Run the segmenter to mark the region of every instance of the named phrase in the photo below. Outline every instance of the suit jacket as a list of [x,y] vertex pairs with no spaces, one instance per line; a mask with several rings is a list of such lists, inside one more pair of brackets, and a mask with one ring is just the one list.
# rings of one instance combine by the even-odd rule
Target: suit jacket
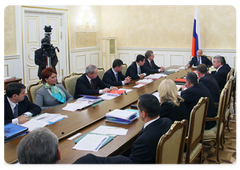
[[178,106],[174,105],[171,101],[166,101],[161,104],[160,111],[160,116],[161,118],[166,117],[170,119],[171,121],[172,119],[172,123],[175,121],[180,121],[184,119],[188,120],[189,122],[189,115],[187,107],[185,103],[186,102],[180,102],[180,105]]
[[[40,113],[41,112],[41,108],[35,104],[29,101],[27,97],[25,96],[24,100],[18,103],[18,116],[19,116],[26,112],[30,112],[34,115],[33,116]],[[4,95],[4,101],[5,99],[4,106],[4,122],[5,124],[12,123],[12,119],[14,119],[13,113],[11,107],[9,103],[6,95]]]
[[145,63],[144,64],[147,69],[149,74],[154,73],[158,73],[159,71],[158,70],[162,67],[157,66],[154,61],[154,60],[151,61],[152,67],[151,67],[149,62],[148,59],[145,59]]
[[[204,64],[208,67],[211,67],[212,66],[212,62],[205,56],[201,56],[202,64]],[[190,66],[194,65],[197,66],[198,64],[198,62],[197,57],[193,57],[190,63]]]
[[[42,70],[46,68],[46,64],[47,60],[46,57],[43,56],[43,51],[41,47],[39,50],[38,48],[35,52],[35,64],[39,66],[38,72],[38,76],[40,80],[41,78],[41,74]],[[51,58],[51,64],[54,69],[55,69],[55,67],[58,61],[58,59],[54,50],[55,55],[52,57]]]
[[226,80],[228,72],[227,69],[226,69],[223,67],[221,67],[217,72],[215,71],[211,72],[212,75],[216,80],[219,86],[219,87],[221,91],[224,87],[226,83]]
[[[43,85],[41,88],[37,90],[36,95],[35,104],[36,104],[41,107],[42,111],[43,110],[59,105],[63,104],[60,102],[54,97],[49,93],[49,89],[46,89]],[[68,102],[72,100],[73,100],[73,98],[67,91],[63,86],[62,84],[56,84],[58,88],[62,90],[65,93],[66,97],[66,101]]]
[[111,67],[106,73],[105,71],[105,73],[102,80],[106,83],[112,86],[120,86],[122,85],[122,81],[124,81],[125,77],[120,70],[120,72],[118,72],[118,81],[117,81],[114,73]]
[[86,74],[83,74],[82,76],[77,79],[75,90],[74,99],[79,98],[79,95],[83,94],[88,95],[94,95],[99,94],[99,89],[110,88],[110,85],[105,83],[97,76],[96,79],[93,80],[93,87],[94,85],[93,89],[91,89],[91,85],[86,76]]
[[[127,68],[126,74],[126,78],[127,76],[131,77],[132,80],[138,79],[140,78],[137,73],[138,73],[137,66],[136,64],[138,63],[134,62]],[[146,75],[149,75],[147,68],[143,65],[144,66],[140,66],[141,72],[142,73],[146,73]]]
[[122,155],[106,157],[99,157],[89,154],[80,158],[75,162],[76,164],[83,163],[94,163],[109,164],[132,163],[155,163],[156,161],[156,154],[157,146],[158,142],[162,135],[166,133],[169,129],[172,124],[171,120],[167,118],[160,118],[155,121],[149,124],[146,128],[141,131],[138,137],[133,144],[129,157],[123,156]]
[[231,68],[228,64],[225,64],[221,67],[225,68],[228,72],[232,69]]
[[211,94],[213,98],[214,102],[217,102],[218,104],[220,95],[220,90],[219,86],[217,82],[213,77],[211,74],[205,74],[205,76],[199,79],[199,83],[201,83],[207,87]]
[[[214,102],[211,94],[207,88],[207,87],[200,83],[196,83],[195,85],[187,89],[181,93],[181,97],[185,100],[186,107],[187,105],[189,116],[193,108],[198,102],[201,97],[208,97],[209,99],[209,104],[207,113],[207,117],[215,117],[217,114],[214,104]],[[216,122],[217,121],[207,121],[205,127],[205,129],[209,129],[215,126]]]

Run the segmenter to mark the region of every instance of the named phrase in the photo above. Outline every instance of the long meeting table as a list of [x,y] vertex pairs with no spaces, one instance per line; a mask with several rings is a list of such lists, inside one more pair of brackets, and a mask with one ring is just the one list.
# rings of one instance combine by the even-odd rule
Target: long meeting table
[[[115,109],[122,109],[129,108],[129,106],[137,101],[139,96],[146,93],[152,93],[156,91],[161,81],[166,78],[171,79],[180,78],[186,75],[186,74],[193,69],[182,69],[163,78],[156,80],[151,83],[115,98],[111,100],[106,100],[102,103],[96,106],[91,106],[85,109],[78,111],[73,112],[62,110],[62,109],[67,103],[48,109],[42,112],[53,113],[60,113],[69,117],[46,127],[50,129],[59,139],[59,147],[61,151],[61,160],[57,163],[64,164],[70,164],[80,157],[86,155],[87,153],[91,153],[98,156],[111,156],[120,154],[124,152],[129,148],[135,140],[139,133],[144,123],[139,118],[132,123],[128,125],[106,122],[105,119],[105,115],[106,113]],[[74,150],[71,148],[75,145],[74,140],[67,140],[67,138],[76,134],[77,133],[82,133],[80,137],[85,134],[90,132],[101,125],[105,125],[109,126],[122,127],[128,129],[127,135],[123,136],[117,136],[110,142],[105,146],[98,151],[94,152]],[[13,163],[17,162],[16,148],[18,144],[23,137],[18,138],[4,144],[4,155],[6,163]],[[130,89],[134,86],[137,80],[133,80],[130,84],[123,86],[119,86],[119,88],[123,88]],[[175,69],[181,66],[172,66],[167,69]]]

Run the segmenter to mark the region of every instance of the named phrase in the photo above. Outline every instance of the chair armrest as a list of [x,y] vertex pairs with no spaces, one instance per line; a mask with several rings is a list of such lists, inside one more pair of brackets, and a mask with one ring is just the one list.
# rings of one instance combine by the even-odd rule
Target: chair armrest
[[217,116],[215,117],[206,117],[206,121],[216,121],[220,118]]

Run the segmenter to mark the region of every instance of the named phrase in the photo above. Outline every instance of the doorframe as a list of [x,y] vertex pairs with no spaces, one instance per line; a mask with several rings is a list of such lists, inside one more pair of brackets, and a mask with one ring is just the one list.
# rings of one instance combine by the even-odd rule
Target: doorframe
[[23,84],[25,84],[25,79],[26,81],[25,74],[24,66],[23,41],[23,27],[24,13],[27,12],[33,12],[50,13],[61,14],[63,19],[62,23],[66,23],[62,25],[64,27],[65,31],[65,35],[63,35],[67,41],[65,43],[65,52],[67,56],[66,63],[66,75],[63,75],[63,77],[69,74],[70,70],[70,43],[69,36],[70,38],[69,27],[69,21],[68,23],[69,16],[69,12],[67,7],[65,6],[21,6],[17,5],[19,6],[15,6],[16,30],[16,40],[17,52],[20,57],[20,61],[19,66],[20,64],[20,69],[19,71],[22,78]]

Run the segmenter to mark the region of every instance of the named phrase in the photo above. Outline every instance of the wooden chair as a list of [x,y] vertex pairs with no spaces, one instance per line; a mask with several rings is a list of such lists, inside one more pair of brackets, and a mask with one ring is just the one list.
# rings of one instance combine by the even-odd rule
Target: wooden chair
[[231,76],[235,76],[234,75],[235,70],[232,68],[231,69],[228,73],[227,75],[226,82],[230,79]]
[[193,163],[197,156],[200,155],[200,163],[202,163],[202,159],[203,153],[202,146],[203,134],[205,127],[205,123],[208,107],[209,101],[208,97],[201,97],[198,102],[193,108],[190,115],[189,123],[188,136],[186,137],[187,149],[186,153],[184,153],[184,158],[183,162],[187,163],[185,164]]
[[33,102],[34,104],[35,102],[36,94],[37,90],[41,88],[43,85],[42,80],[39,80],[37,83],[29,85],[27,88],[28,95],[29,101]]
[[233,84],[233,88],[232,86],[233,92],[232,91],[233,102],[233,107],[235,115],[236,113],[236,77],[237,79],[236,70],[234,73]]
[[123,66],[122,71],[122,73],[125,77],[127,69],[127,64],[123,63],[125,64],[122,64],[122,68]]
[[102,80],[103,77],[105,72],[104,68],[97,68],[98,72],[98,75],[101,80]]
[[75,92],[75,88],[77,80],[83,73],[71,73],[70,75],[63,77],[62,82],[62,83],[65,88],[69,93],[70,94],[74,97]]
[[184,148],[186,135],[187,131],[188,123],[185,119],[181,121],[175,121],[167,132],[161,137],[158,143],[157,151],[156,156],[156,163],[161,164],[181,164],[182,162]]
[[230,117],[231,113],[230,115],[231,98],[233,90],[232,91],[234,77],[233,76],[232,74],[228,81],[229,82],[226,87],[227,88],[226,97],[226,104],[225,117],[225,121],[224,119],[225,123],[224,122],[225,126],[226,128],[227,126],[227,128],[230,133],[229,123]]
[[219,151],[220,141],[223,149],[223,143],[222,145],[223,140],[224,122],[224,117],[226,105],[226,97],[227,89],[226,87],[230,84],[228,83],[227,83],[224,88],[221,92],[219,102],[218,112],[216,117],[212,118],[206,118],[206,121],[217,121],[217,122],[216,126],[208,130],[205,130],[204,133],[203,140],[204,142],[209,141],[210,141],[214,140],[216,143],[216,152],[217,162],[220,163],[219,160]]

